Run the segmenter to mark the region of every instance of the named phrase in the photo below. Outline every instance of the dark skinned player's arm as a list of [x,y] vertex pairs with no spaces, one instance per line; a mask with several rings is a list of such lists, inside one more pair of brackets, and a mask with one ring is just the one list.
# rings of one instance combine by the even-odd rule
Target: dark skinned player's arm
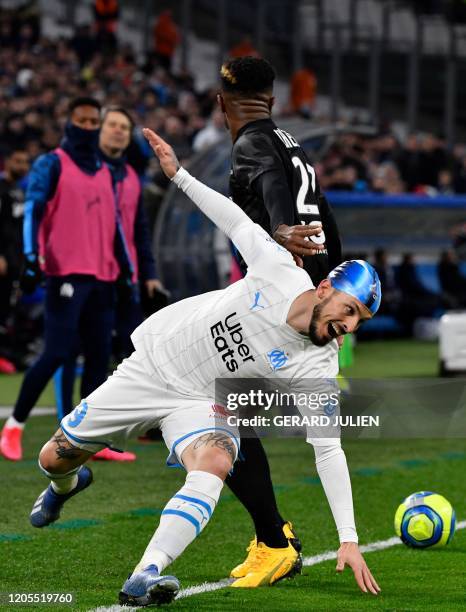
[[271,234],[273,235],[279,225],[284,224],[290,226],[295,225],[295,204],[283,167],[277,166],[272,169],[266,171],[259,175],[253,182],[251,187],[262,200],[270,218],[270,224]]

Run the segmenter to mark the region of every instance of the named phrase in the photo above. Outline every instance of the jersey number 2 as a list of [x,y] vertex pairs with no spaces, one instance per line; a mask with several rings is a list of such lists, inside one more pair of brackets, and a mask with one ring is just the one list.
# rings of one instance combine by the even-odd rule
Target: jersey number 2
[[[304,164],[298,156],[294,156],[291,160],[295,168],[299,170],[301,177],[301,184],[296,201],[298,214],[303,215],[320,215],[318,206],[315,204],[310,204],[306,203],[306,198],[309,190],[310,182],[313,194],[315,191],[315,185],[316,181],[314,168],[308,163]],[[322,232],[316,236],[311,236],[310,240],[317,244],[325,244],[325,235],[323,229]],[[315,222],[308,223],[311,227],[317,223]]]

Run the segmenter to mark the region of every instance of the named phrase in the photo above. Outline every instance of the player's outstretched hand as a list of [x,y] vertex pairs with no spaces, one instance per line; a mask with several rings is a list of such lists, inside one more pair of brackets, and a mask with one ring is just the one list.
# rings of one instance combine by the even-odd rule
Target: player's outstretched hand
[[277,228],[273,235],[273,237],[279,244],[283,246],[294,255],[301,257],[314,255],[325,248],[324,242],[314,242],[308,238],[312,236],[319,236],[322,232],[322,225],[312,227],[308,225],[303,225],[289,226],[281,223]]
[[156,156],[158,157],[161,167],[166,176],[171,179],[177,172],[180,166],[179,162],[172,147],[153,131],[147,128],[143,128],[143,134],[149,143]]
[[346,542],[341,544],[337,554],[337,559],[336,572],[342,572],[347,565],[352,568],[356,581],[360,589],[365,593],[369,592],[375,595],[377,595],[381,590],[367,566],[365,561],[360,552],[357,544],[353,542]]

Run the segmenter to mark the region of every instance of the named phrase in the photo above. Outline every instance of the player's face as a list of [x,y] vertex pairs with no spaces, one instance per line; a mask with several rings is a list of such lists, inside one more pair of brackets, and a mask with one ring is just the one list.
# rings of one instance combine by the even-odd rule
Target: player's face
[[355,298],[347,294],[332,288],[319,304],[315,305],[309,327],[309,337],[313,344],[319,346],[323,346],[339,336],[356,331],[363,322],[371,318],[364,306]]
[[84,106],[79,106],[74,109],[70,117],[72,124],[83,129],[90,130],[94,130],[100,128],[100,114],[99,110],[95,107],[90,105],[82,105]]
[[123,151],[128,147],[131,137],[131,124],[127,116],[121,112],[111,111],[107,113],[102,124],[100,135],[100,147],[104,149],[107,148],[115,150],[115,149]]

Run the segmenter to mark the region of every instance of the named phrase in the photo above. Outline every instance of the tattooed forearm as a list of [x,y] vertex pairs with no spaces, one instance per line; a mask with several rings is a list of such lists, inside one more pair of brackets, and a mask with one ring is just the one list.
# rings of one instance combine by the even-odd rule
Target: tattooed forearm
[[233,462],[235,459],[235,448],[231,438],[221,433],[216,433],[212,433],[206,434],[200,437],[194,442],[193,449],[197,449],[203,446],[209,446],[219,448],[227,452],[230,456]]
[[67,438],[62,434],[55,434],[52,439],[52,441],[55,445],[55,453],[58,459],[75,459],[80,457],[81,453],[80,449],[77,448],[71,445]]

